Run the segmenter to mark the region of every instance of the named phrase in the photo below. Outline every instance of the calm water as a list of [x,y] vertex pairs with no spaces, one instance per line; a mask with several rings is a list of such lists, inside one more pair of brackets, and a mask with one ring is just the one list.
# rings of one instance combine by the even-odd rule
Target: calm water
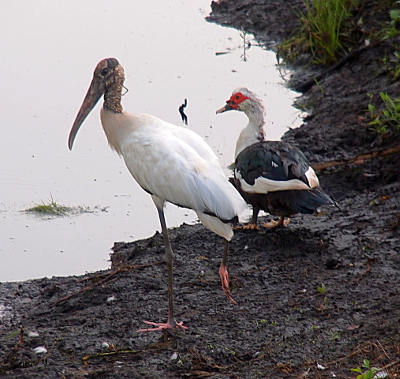
[[[115,241],[129,241],[150,236],[160,229],[155,208],[150,198],[132,179],[120,158],[110,150],[99,122],[99,104],[84,123],[78,135],[72,153],[67,148],[68,133],[91,80],[94,67],[104,57],[116,57],[125,68],[127,92],[123,99],[124,108],[131,112],[147,112],[183,127],[177,108],[187,98],[188,127],[204,137],[218,155],[223,166],[230,165],[239,131],[246,125],[246,117],[234,111],[216,116],[215,111],[223,105],[236,86],[247,86],[264,98],[268,114],[270,139],[279,139],[287,127],[301,124],[297,112],[291,105],[295,95],[284,87],[275,66],[275,55],[253,45],[247,52],[247,61],[243,60],[243,41],[238,31],[207,23],[204,19],[210,12],[209,1],[156,0],[86,1],[69,0],[65,2],[38,0],[9,2],[4,4],[0,15],[2,66],[0,149],[1,174],[0,179],[0,281],[8,281],[76,274],[108,268],[109,249]],[[21,211],[52,198],[61,205],[89,207],[94,212],[68,217],[39,220]],[[196,221],[195,213],[168,204],[166,214],[169,227]],[[231,53],[220,55],[215,53],[227,51]]]

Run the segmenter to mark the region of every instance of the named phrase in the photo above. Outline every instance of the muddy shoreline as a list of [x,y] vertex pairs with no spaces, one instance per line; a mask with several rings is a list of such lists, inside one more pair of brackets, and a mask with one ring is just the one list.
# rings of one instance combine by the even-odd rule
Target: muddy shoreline
[[[167,311],[165,280],[164,248],[161,235],[157,233],[149,239],[128,243],[116,242],[112,257],[113,269],[78,277],[46,278],[17,283],[0,283],[0,377],[11,378],[262,378],[355,378],[357,374],[349,370],[362,365],[364,359],[370,360],[372,366],[382,368],[390,378],[400,377],[400,227],[400,162],[398,154],[325,170],[318,172],[323,188],[340,202],[341,210],[327,207],[315,215],[296,215],[286,229],[236,233],[228,261],[233,295],[238,305],[229,304],[220,288],[218,271],[223,245],[221,239],[200,225],[184,225],[170,231],[175,255],[175,288],[177,317],[190,328],[185,332],[136,334],[145,319],[164,321]],[[286,132],[283,139],[299,146],[313,163],[348,157],[377,148],[385,148],[399,144],[396,138],[378,139],[369,131],[366,109],[370,93],[376,98],[382,90],[399,98],[399,81],[393,80],[382,63],[382,56],[390,56],[400,42],[399,37],[366,50],[299,96],[295,103],[311,112],[300,128]],[[209,21],[247,30],[269,48],[274,48],[297,28],[296,10],[302,7],[302,0],[278,1],[223,0],[213,4]],[[377,27],[376,22],[389,17],[379,13],[375,1],[365,1],[358,17],[362,17],[365,30]],[[296,70],[290,79],[292,86],[302,82],[325,69],[306,65],[304,57],[296,63]],[[45,347],[47,352],[35,353],[36,347]]]

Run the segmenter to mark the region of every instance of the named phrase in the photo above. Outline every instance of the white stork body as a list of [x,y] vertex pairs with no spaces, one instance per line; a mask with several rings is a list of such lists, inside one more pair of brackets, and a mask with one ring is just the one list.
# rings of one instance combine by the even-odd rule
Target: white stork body
[[[150,193],[158,209],[162,209],[166,200],[176,205],[195,210],[203,224],[217,234],[229,241],[233,235],[231,224],[220,220],[230,221],[243,211],[242,202],[237,193],[226,179],[214,153],[207,143],[197,134],[187,129],[169,123],[147,114],[116,113],[103,108],[101,112],[101,119],[104,130],[110,145],[124,159],[125,163],[131,174],[143,189]],[[213,213],[218,217],[212,217],[205,213]]]
[[190,130],[176,126],[148,114],[132,114],[122,110],[121,101],[121,94],[124,78],[123,68],[116,59],[110,58],[99,62],[95,70],[93,80],[70,132],[69,146],[71,150],[78,129],[99,99],[104,94],[104,104],[101,110],[101,122],[111,148],[122,156],[130,173],[142,188],[150,194],[158,210],[165,246],[168,275],[168,292],[169,310],[167,323],[144,322],[157,327],[150,329],[143,329],[139,331],[157,330],[168,328],[186,328],[180,323],[174,320],[172,282],[173,254],[170,244],[163,210],[166,201],[194,210],[203,224],[208,228],[226,240],[220,269],[220,273],[223,290],[231,302],[235,303],[230,294],[226,262],[228,243],[233,235],[231,222],[246,208],[244,201],[225,177],[216,157],[212,150],[202,138]]

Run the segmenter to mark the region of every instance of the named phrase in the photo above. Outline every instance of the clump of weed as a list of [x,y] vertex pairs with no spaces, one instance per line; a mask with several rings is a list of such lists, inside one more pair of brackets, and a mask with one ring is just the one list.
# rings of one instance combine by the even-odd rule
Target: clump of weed
[[398,79],[399,76],[400,78],[400,52],[396,51],[394,51],[392,56],[391,57],[385,56],[382,60],[384,67],[385,71],[390,74],[393,78],[394,80]]
[[388,26],[383,30],[384,34],[383,39],[388,39],[396,36],[400,34],[400,9],[392,9],[390,12],[390,16],[391,20]]
[[301,32],[308,41],[309,46],[312,52],[314,59],[317,63],[330,64],[336,61],[339,51],[343,50],[341,39],[345,23],[349,18],[355,6],[355,1],[347,0],[314,0],[311,5],[310,0],[305,0],[306,12],[300,16],[303,24]]
[[375,367],[371,367],[370,362],[369,360],[365,359],[362,366],[360,367],[355,368],[351,369],[350,370],[354,372],[359,373],[359,375],[357,375],[356,379],[367,379],[380,378],[384,378],[388,377],[388,375],[385,371],[381,371],[381,369]]
[[280,46],[280,50],[287,58],[291,59],[299,51],[305,51],[310,50],[312,54],[312,62],[319,64],[328,65],[334,63],[337,59],[340,52],[344,51],[343,42],[343,38],[350,33],[345,31],[351,16],[358,3],[358,0],[312,0],[304,0],[305,12],[298,11],[301,25],[300,32],[296,36],[285,42]]
[[29,213],[39,217],[51,217],[64,216],[72,214],[77,214],[83,213],[90,212],[89,208],[81,206],[77,207],[71,207],[59,204],[52,198],[47,202],[42,201],[42,203],[34,206],[30,208],[23,210],[23,212]]
[[317,309],[322,312],[328,307],[328,303],[327,292],[328,290],[325,284],[323,282],[320,287],[319,285],[317,288],[317,289],[320,294],[323,295],[323,302],[319,302],[318,304],[318,308]]
[[388,93],[384,92],[380,92],[379,95],[384,104],[383,109],[379,110],[376,105],[372,103],[373,95],[371,94],[367,94],[370,98],[370,102],[368,105],[368,109],[370,120],[369,125],[373,126],[375,132],[381,140],[388,137],[388,135],[400,133],[400,98],[392,98]]
[[317,287],[318,293],[319,291],[322,295],[326,295],[327,291],[327,289],[324,283],[322,283],[321,286],[319,286]]
[[52,200],[50,202],[46,203],[45,204],[42,200],[42,204],[38,204],[32,207],[25,210],[25,212],[34,213],[40,215],[62,216],[67,214],[71,209],[72,208],[62,205],[61,205]]

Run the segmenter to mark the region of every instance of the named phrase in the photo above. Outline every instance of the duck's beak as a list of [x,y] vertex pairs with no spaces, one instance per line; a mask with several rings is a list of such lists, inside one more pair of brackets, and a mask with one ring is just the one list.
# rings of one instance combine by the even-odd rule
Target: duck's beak
[[235,109],[231,107],[229,103],[229,102],[228,100],[225,106],[221,108],[216,111],[216,114],[222,113],[230,110],[234,110]]
[[94,77],[89,88],[74,122],[69,135],[68,146],[71,151],[76,136],[79,129],[82,124],[91,111],[95,106],[105,91],[104,81],[97,77]]

